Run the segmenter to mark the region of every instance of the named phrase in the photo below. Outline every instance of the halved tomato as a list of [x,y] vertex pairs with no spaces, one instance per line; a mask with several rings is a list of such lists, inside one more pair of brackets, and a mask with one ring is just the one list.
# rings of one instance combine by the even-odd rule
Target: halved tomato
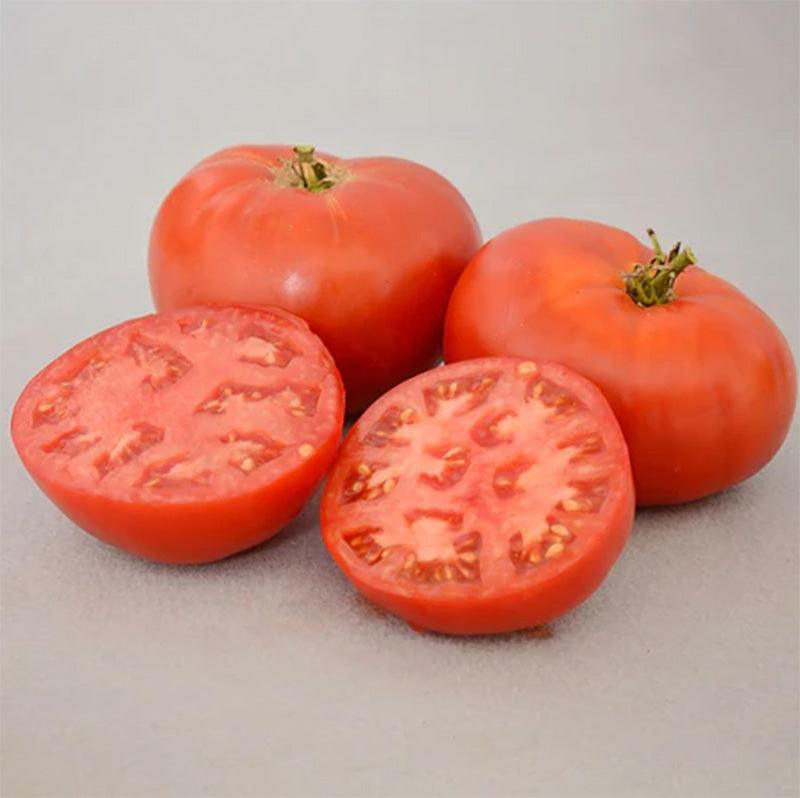
[[508,358],[486,358],[440,367],[402,383],[371,406],[350,431],[326,485],[321,508],[322,533],[328,549],[345,574],[365,596],[419,628],[457,634],[495,633],[529,628],[554,619],[576,606],[597,588],[621,552],[633,520],[634,494],[628,454],[618,423],[601,393],[589,382],[563,366]]
[[345,402],[340,377],[327,350],[302,320],[280,310],[237,307],[203,307],[135,319],[102,332],[70,349],[33,378],[17,401],[12,421],[12,436],[23,463],[40,487],[62,511],[88,532],[127,551],[161,562],[186,563],[216,560],[252,546],[273,535],[302,508],[332,461],[341,435]]

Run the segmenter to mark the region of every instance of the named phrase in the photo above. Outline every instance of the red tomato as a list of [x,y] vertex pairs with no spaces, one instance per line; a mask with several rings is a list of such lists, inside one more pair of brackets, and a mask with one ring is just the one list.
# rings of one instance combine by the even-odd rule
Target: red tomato
[[623,231],[597,223],[564,219],[549,219],[525,224],[503,233],[482,248],[461,277],[450,302],[445,330],[445,354],[448,361],[491,355],[513,355],[559,361],[586,376],[601,388],[618,417],[630,449],[638,501],[640,505],[669,504],[700,498],[741,481],[762,468],[778,450],[787,433],[795,405],[796,377],[790,348],[773,322],[735,287],[695,265],[691,251],[663,253],[653,235],[653,250]]
[[632,479],[625,442],[608,403],[591,383],[562,366],[505,358],[488,358],[442,367],[410,379],[377,401],[351,429],[325,487],[321,509],[322,535],[334,559],[363,595],[419,628],[455,634],[499,633],[536,626],[563,614],[584,600],[598,587],[620,553],[631,527],[634,503]]
[[136,319],[101,332],[70,349],[33,378],[19,398],[12,418],[12,436],[24,465],[48,497],[77,524],[99,538],[138,555],[165,562],[190,563],[213,561],[260,543],[274,534],[304,506],[334,457],[342,429],[344,401],[340,379],[329,353],[301,320],[279,310],[236,307],[198,308]]
[[157,309],[170,309],[204,303],[248,303],[280,306],[304,318],[332,352],[346,385],[348,412],[358,412],[394,384],[433,365],[439,356],[445,307],[457,277],[481,243],[480,232],[471,210],[456,189],[440,175],[418,164],[394,158],[379,157],[344,160],[307,149],[282,146],[240,146],[221,151],[196,165],[173,189],[160,208],[151,233],[149,269],[153,296]]

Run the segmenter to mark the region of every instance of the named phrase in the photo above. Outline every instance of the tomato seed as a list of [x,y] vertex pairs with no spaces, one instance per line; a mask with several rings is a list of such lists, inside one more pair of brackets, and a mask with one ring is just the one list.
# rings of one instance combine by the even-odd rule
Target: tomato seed
[[565,548],[563,543],[556,543],[549,546],[545,553],[545,557],[549,559],[553,558],[562,554]]

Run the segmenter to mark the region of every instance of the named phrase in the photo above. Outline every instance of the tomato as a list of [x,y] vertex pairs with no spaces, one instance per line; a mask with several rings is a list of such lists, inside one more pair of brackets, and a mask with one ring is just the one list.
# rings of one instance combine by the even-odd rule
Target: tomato
[[143,557],[170,563],[195,563],[215,560],[255,545],[273,535],[303,507],[334,458],[342,430],[344,403],[341,381],[329,353],[302,321],[280,310],[237,307],[204,307],[134,319],[102,332],[76,345],[35,376],[20,395],[12,419],[12,437],[25,467],[47,496],[79,526],[101,539]]
[[349,412],[359,412],[384,391],[405,378],[432,366],[438,360],[446,304],[457,278],[482,241],[472,212],[456,189],[440,175],[414,162],[384,157],[345,159],[319,153],[308,147],[240,146],[220,151],[196,165],[167,196],[158,213],[150,236],[149,267],[152,292],[157,309],[172,309],[202,303],[248,303],[280,306],[304,318],[330,349],[345,381]]
[[489,355],[514,355],[560,361],[599,385],[617,415],[629,445],[639,505],[670,504],[696,499],[721,490],[754,474],[773,457],[787,434],[796,399],[796,376],[791,351],[777,327],[760,309],[730,284],[698,267],[690,250],[663,252],[654,235],[652,249],[622,230],[592,222],[551,218],[524,224],[501,234],[478,251],[455,288],[446,319],[445,356],[450,361]]
[[486,358],[437,368],[403,383],[374,403],[351,429],[325,487],[321,509],[322,534],[330,553],[349,579],[369,599],[407,620],[415,628],[457,634],[497,633],[533,627],[560,616],[588,597],[601,583],[623,548],[631,527],[634,503],[632,479],[626,446],[618,424],[603,396],[591,383],[563,366],[506,358]]

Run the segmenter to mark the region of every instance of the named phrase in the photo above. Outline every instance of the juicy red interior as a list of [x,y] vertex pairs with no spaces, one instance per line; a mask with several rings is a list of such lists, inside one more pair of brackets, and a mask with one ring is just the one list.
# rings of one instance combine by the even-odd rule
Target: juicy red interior
[[399,386],[370,409],[351,432],[326,491],[324,514],[325,530],[342,557],[376,581],[459,590],[478,588],[483,584],[508,584],[518,577],[537,577],[559,570],[603,536],[608,499],[623,483],[625,451],[617,424],[596,389],[563,367],[504,359],[464,362],[435,370]]
[[15,409],[15,439],[24,461],[47,479],[62,480],[82,489],[147,501],[219,496],[249,490],[307,462],[341,424],[341,391],[327,351],[300,321],[283,314],[247,308],[200,308],[142,318],[105,331],[75,347],[40,373],[26,388]]

